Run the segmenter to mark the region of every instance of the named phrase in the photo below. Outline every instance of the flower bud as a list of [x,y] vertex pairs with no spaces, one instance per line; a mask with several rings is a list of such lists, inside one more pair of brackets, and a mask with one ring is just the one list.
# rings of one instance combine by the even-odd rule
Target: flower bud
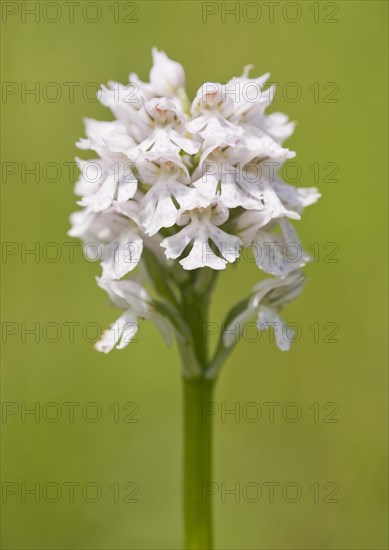
[[150,81],[156,93],[162,96],[170,96],[175,94],[178,90],[180,88],[185,86],[185,75],[184,70],[181,64],[170,59],[167,56],[164,51],[159,51],[154,47],[152,51],[153,61],[153,65],[150,72]]

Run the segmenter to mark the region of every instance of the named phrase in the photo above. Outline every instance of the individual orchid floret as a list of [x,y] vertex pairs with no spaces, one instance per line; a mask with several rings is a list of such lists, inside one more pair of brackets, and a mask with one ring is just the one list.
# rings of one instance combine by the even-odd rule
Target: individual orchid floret
[[111,110],[113,114],[118,120],[126,125],[132,123],[137,112],[140,109],[142,100],[147,100],[154,96],[150,85],[148,89],[141,89],[139,83],[135,77],[133,81],[130,76],[129,84],[123,84],[112,81],[108,82],[108,86],[102,85],[97,95],[98,98],[103,105]]
[[223,93],[223,85],[215,83],[204,83],[198,91],[195,99],[192,104],[191,110],[192,120],[187,123],[186,127],[189,132],[194,135],[198,135],[203,139],[202,147],[202,151],[210,151],[216,147],[227,146],[235,146],[238,140],[243,134],[244,130],[239,126],[229,121],[228,117],[231,113],[233,109],[233,101],[230,97],[226,99]]
[[245,166],[234,160],[231,156],[232,149],[215,148],[203,163],[202,159],[192,176],[194,187],[211,202],[216,196],[224,206],[231,209],[239,207],[246,209],[260,209],[262,205],[262,196],[257,184],[245,177]]
[[280,112],[275,112],[268,115],[262,113],[261,122],[256,122],[255,118],[250,117],[246,123],[254,125],[258,124],[261,129],[276,141],[281,144],[293,134],[296,124],[294,121],[290,121],[288,116]]
[[155,98],[144,105],[139,117],[140,121],[144,123],[143,127],[144,137],[143,141],[139,145],[139,149],[144,152],[144,158],[151,161],[165,161],[168,159],[179,164],[181,151],[192,155],[198,152],[200,144],[188,139],[185,135],[184,115],[169,98]]
[[134,172],[136,171],[137,167],[135,163],[126,159],[117,160],[113,164],[99,159],[88,161],[77,160],[81,170],[81,175],[77,183],[75,192],[83,197],[78,203],[82,206],[86,207],[95,212],[99,212],[107,209],[112,206],[113,202],[123,203],[133,198],[137,190],[138,182]]
[[119,154],[128,155],[135,152],[136,143],[128,133],[126,127],[122,124],[116,121],[109,122],[99,121],[87,118],[84,121],[87,138],[79,140],[76,144],[79,149],[86,150],[93,150],[97,152],[100,157],[111,160],[115,160]]
[[167,321],[155,310],[152,299],[144,288],[137,282],[128,280],[118,281],[111,281],[104,279],[97,279],[98,286],[108,293],[110,299],[115,306],[126,311],[103,333],[101,339],[95,344],[95,348],[99,351],[106,353],[110,352],[113,348],[122,349],[128,345],[133,339],[139,328],[138,318],[152,320],[157,326],[165,340],[167,345],[171,345],[171,338],[170,327]]
[[206,82],[199,88],[191,106],[191,113],[193,117],[201,115],[205,116],[208,113],[227,119],[231,116],[235,108],[235,103],[234,98],[229,95],[226,90],[226,86],[220,83],[214,82]]
[[256,79],[249,78],[249,73],[253,66],[249,65],[244,68],[243,76],[231,79],[225,86],[227,91],[235,97],[235,108],[233,113],[230,118],[234,122],[238,122],[248,130],[251,126],[251,131],[258,130],[268,135],[280,144],[293,134],[295,123],[290,121],[285,114],[276,112],[269,115],[264,112],[273,101],[275,93],[275,85],[272,85],[265,89],[265,86],[270,74],[268,73]]
[[76,144],[80,149],[85,150],[91,149],[97,152],[101,158],[88,161],[83,161],[76,159],[81,170],[80,178],[76,188],[76,193],[84,196],[79,203],[82,206],[89,207],[96,212],[104,210],[112,205],[113,201],[123,202],[132,198],[136,192],[138,183],[134,173],[136,169],[135,160],[137,156],[135,141],[127,134],[124,126],[117,122],[102,122],[89,119],[85,119],[87,139],[81,139]]
[[245,165],[249,163],[254,164],[266,161],[267,162],[282,164],[286,159],[290,159],[296,156],[295,152],[283,147],[267,135],[260,132],[253,133],[251,130],[246,130],[242,139],[238,141],[235,148],[231,150],[231,157],[234,157],[241,165]]
[[154,98],[143,104],[144,110],[150,120],[145,122],[152,128],[158,126],[162,127],[171,126],[181,127],[183,130],[184,116],[185,116],[183,112],[171,98],[163,97]]
[[[238,237],[228,234],[219,227],[228,220],[228,209],[216,200],[206,207],[202,207],[183,213],[178,222],[181,225],[187,224],[180,232],[163,240],[160,245],[166,249],[165,253],[167,258],[175,259],[181,256],[188,245],[192,242],[192,247],[188,255],[179,262],[187,271],[207,266],[217,270],[225,269],[228,262],[232,263],[239,257],[241,242]],[[218,250],[218,254],[211,248],[210,243]],[[199,202],[203,200],[200,195]]]
[[254,287],[253,291],[244,308],[230,323],[226,328],[223,334],[223,343],[226,348],[233,346],[239,339],[246,324],[257,315],[257,326],[260,331],[273,328],[277,345],[282,351],[288,350],[293,339],[292,330],[288,328],[288,335],[285,334],[285,324],[279,315],[281,310],[301,293],[305,279],[302,273],[298,271],[288,275],[285,279],[266,279],[262,281]]
[[287,209],[301,214],[304,208],[317,202],[321,195],[315,187],[304,188],[287,185],[278,178],[276,178],[271,185],[273,189],[281,201]]
[[321,196],[317,188],[313,187],[304,188],[286,184],[279,175],[283,166],[284,161],[293,157],[289,156],[268,158],[264,161],[260,163],[255,163],[251,162],[246,165],[246,170],[248,173],[248,179],[252,180],[255,178],[259,181],[264,182],[266,187],[271,188],[286,209],[301,214],[305,207],[309,206],[315,203]]
[[[264,87],[271,73],[267,73],[256,79],[249,78],[249,73],[253,66],[248,64],[244,69],[241,77],[233,77],[225,86],[225,94],[233,97],[234,108],[230,118],[235,122],[241,123],[243,117],[249,113],[253,116],[252,110],[257,109],[259,105],[268,105],[273,91],[272,86],[265,91]],[[260,106],[260,112],[264,109]]]
[[143,240],[140,234],[137,206],[134,201],[129,201],[121,205],[116,203],[114,206],[103,212],[94,212],[90,209],[85,209],[72,215],[72,229],[67,233],[71,236],[80,238],[84,244],[85,254],[88,258],[88,250],[92,261],[96,258],[101,259],[102,273],[103,278],[113,280],[122,278],[136,267],[140,260],[143,248]]
[[228,161],[220,161],[217,157],[216,153],[209,158],[207,163],[202,166],[206,170],[200,178],[193,182],[194,187],[210,202],[217,197],[225,208],[234,208],[241,207],[247,209],[260,209],[262,206],[260,190],[248,183],[243,176],[240,168],[229,164]]
[[299,239],[295,230],[291,223],[284,218],[278,220],[274,220],[256,232],[250,245],[253,251],[254,257],[257,265],[260,269],[277,277],[283,278],[291,272],[304,266],[311,258],[303,249]]
[[[145,232],[150,236],[154,235],[163,227],[168,228],[175,225],[179,215],[179,208],[187,210],[191,208],[197,192],[187,186],[188,180],[185,173],[168,161],[160,167],[154,164],[149,163],[147,171],[149,177],[147,181],[152,186],[147,192],[141,202],[141,209],[140,216]],[[141,175],[146,173],[141,169]]]
[[258,230],[262,228],[273,220],[285,217],[296,220],[300,219],[300,214],[292,210],[288,210],[280,200],[275,192],[268,183],[262,182],[260,188],[262,204],[260,208],[247,210],[237,217],[235,221],[235,230],[246,246],[253,242],[255,236]]

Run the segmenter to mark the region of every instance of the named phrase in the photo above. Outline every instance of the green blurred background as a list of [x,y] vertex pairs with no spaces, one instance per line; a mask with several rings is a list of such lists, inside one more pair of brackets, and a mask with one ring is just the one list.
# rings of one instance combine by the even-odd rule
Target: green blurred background
[[[180,549],[181,540],[180,490],[181,406],[180,370],[176,349],[166,349],[154,326],[143,322],[137,343],[107,356],[96,353],[81,332],[94,339],[93,322],[105,327],[118,316],[94,281],[101,268],[84,260],[78,246],[72,263],[65,247],[59,262],[35,261],[31,254],[23,258],[22,247],[68,242],[68,215],[76,208],[72,182],[65,165],[78,153],[73,144],[83,133],[83,116],[110,120],[109,111],[83,97],[81,91],[88,82],[125,81],[132,70],[146,80],[151,63],[151,47],[156,46],[184,65],[191,97],[203,81],[226,81],[249,63],[255,64],[255,76],[271,71],[273,80],[280,83],[274,107],[298,121],[297,131],[287,144],[298,152],[302,186],[314,184],[313,163],[320,165],[318,182],[323,198],[307,210],[297,229],[309,251],[319,250],[318,261],[305,269],[310,279],[301,298],[286,310],[285,318],[301,326],[301,338],[288,353],[281,353],[264,335],[258,343],[242,341],[223,369],[215,397],[219,410],[235,408],[241,416],[215,414],[215,478],[219,491],[215,499],[216,544],[218,549],[387,549],[386,510],[386,444],[387,422],[386,342],[386,253],[387,55],[387,2],[297,2],[300,13],[280,2],[272,22],[263,3],[238,3],[240,22],[233,14],[222,19],[222,3],[141,1],[134,3],[99,2],[100,19],[93,24],[79,17],[87,2],[76,3],[74,22],[70,23],[64,3],[50,8],[39,2],[40,23],[32,16],[2,15],[2,78],[15,93],[3,97],[2,161],[15,163],[17,174],[2,176],[2,237],[15,252],[3,258],[2,480],[15,495],[2,496],[2,546],[11,549]],[[247,293],[261,277],[256,266],[245,261],[221,274],[211,318],[218,322],[229,307]],[[56,103],[22,96],[23,81],[28,89],[51,82],[60,83],[62,96]],[[302,493],[300,501],[291,504],[280,491],[289,482],[297,483]],[[44,167],[51,162],[61,165],[63,173],[57,182],[44,181]],[[22,182],[22,162],[29,168],[39,162],[39,182],[29,175]],[[23,503],[23,482],[28,489],[40,483],[41,503],[27,495]],[[282,407],[291,401],[301,407],[301,420],[289,422],[295,410]],[[38,322],[38,343],[31,334],[22,339],[22,322],[30,329]],[[137,502],[122,502],[135,485],[123,487],[128,481],[138,485]],[[249,502],[255,492],[246,483],[260,484],[264,493],[258,502]],[[32,408],[36,402],[41,407],[37,418],[23,415],[23,407]],[[266,482],[278,482],[273,503],[269,503]],[[69,502],[65,482],[76,482],[74,502]],[[293,89],[284,86],[291,82],[298,83],[301,99],[292,102]],[[65,82],[80,82],[70,102]],[[130,422],[125,422],[127,402],[137,403]],[[267,402],[277,402],[274,422],[269,421]],[[74,421],[69,423],[68,402],[77,402]],[[69,341],[66,323],[76,323],[73,342]],[[257,423],[246,420],[260,407],[263,415]],[[64,494],[54,503],[56,485],[43,486],[49,482],[60,485]],[[241,498],[227,495],[223,500],[223,489],[236,488]],[[22,10],[21,3],[3,2],[9,11]],[[57,343],[48,343],[44,337],[54,340],[57,325],[63,330]],[[92,504],[95,486],[101,487],[102,499]],[[90,422],[96,411],[95,402],[101,409],[101,420]],[[340,487],[334,502],[324,502],[336,487]],[[119,502],[115,502],[114,482],[120,484]],[[319,502],[315,502],[313,484],[320,486]],[[90,20],[99,14],[93,6],[86,13]],[[202,21],[202,9],[217,13]],[[255,5],[262,7],[261,19],[253,23],[257,13]],[[44,20],[55,18],[61,6],[61,18],[53,24]],[[331,177],[330,161],[338,166],[337,174]],[[48,422],[59,410],[63,416],[56,422]],[[92,98],[94,87],[84,91]]]

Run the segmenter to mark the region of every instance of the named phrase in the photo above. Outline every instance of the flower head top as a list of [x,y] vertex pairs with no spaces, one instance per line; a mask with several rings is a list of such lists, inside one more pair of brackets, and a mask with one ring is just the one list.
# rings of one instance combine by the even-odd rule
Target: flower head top
[[[136,74],[130,74],[130,82],[126,85],[110,82],[108,86],[102,86],[98,96],[102,104],[110,108],[116,120],[105,122],[85,119],[86,137],[76,143],[81,150],[90,149],[97,153],[97,158],[89,161],[78,160],[81,174],[75,188],[83,210],[72,215],[70,234],[87,242],[92,240],[102,248],[102,276],[99,285],[116,298],[121,281],[140,264],[152,280],[150,261],[157,263],[161,278],[174,280],[166,286],[181,284],[185,279],[184,271],[197,271],[207,267],[218,272],[240,257],[242,248],[252,248],[259,269],[286,281],[309,260],[290,221],[300,219],[304,207],[315,202],[320,195],[315,188],[297,188],[286,184],[276,175],[283,163],[296,155],[282,144],[294,131],[294,124],[282,113],[266,114],[275,92],[271,86],[266,88],[268,74],[258,78],[249,78],[250,66],[245,67],[242,75],[224,84],[209,82],[202,84],[191,105],[185,91],[185,74],[182,66],[154,47],[150,83],[142,82]],[[127,298],[126,312],[120,326],[139,315],[139,297],[134,308],[128,305],[137,293],[153,309],[151,297],[127,285],[123,287]],[[123,336],[105,337],[98,348],[106,352],[119,342],[118,347],[123,347]],[[291,261],[285,250],[299,249],[298,261]],[[169,302],[174,303],[178,295],[173,289]],[[275,312],[273,307],[262,305],[261,316],[266,308]]]

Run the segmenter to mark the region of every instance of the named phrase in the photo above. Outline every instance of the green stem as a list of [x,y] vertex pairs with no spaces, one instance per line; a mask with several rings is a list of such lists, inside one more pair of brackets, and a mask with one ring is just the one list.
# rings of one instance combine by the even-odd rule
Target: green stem
[[212,416],[206,414],[207,404],[212,401],[213,387],[213,382],[202,376],[197,378],[183,379],[184,437],[184,504],[185,550],[213,550],[213,533],[212,506],[210,497],[207,493],[207,484],[212,482]]
[[200,364],[204,371],[208,368],[208,344],[206,336],[206,330],[211,291],[216,279],[216,275],[210,268],[204,268],[191,273],[191,277],[188,284],[184,285],[181,289],[182,305],[182,314],[192,334],[194,352]]
[[207,489],[212,481],[212,416],[207,414],[207,405],[212,402],[214,381],[206,377],[206,373],[208,366],[208,343],[205,337],[210,295],[216,277],[212,270],[204,268],[191,273],[188,281],[180,286],[181,298],[181,314],[191,334],[190,343],[190,350],[181,343],[179,347],[183,369],[184,457],[184,521],[185,539],[184,546],[185,550],[213,550],[213,531],[212,504]]

